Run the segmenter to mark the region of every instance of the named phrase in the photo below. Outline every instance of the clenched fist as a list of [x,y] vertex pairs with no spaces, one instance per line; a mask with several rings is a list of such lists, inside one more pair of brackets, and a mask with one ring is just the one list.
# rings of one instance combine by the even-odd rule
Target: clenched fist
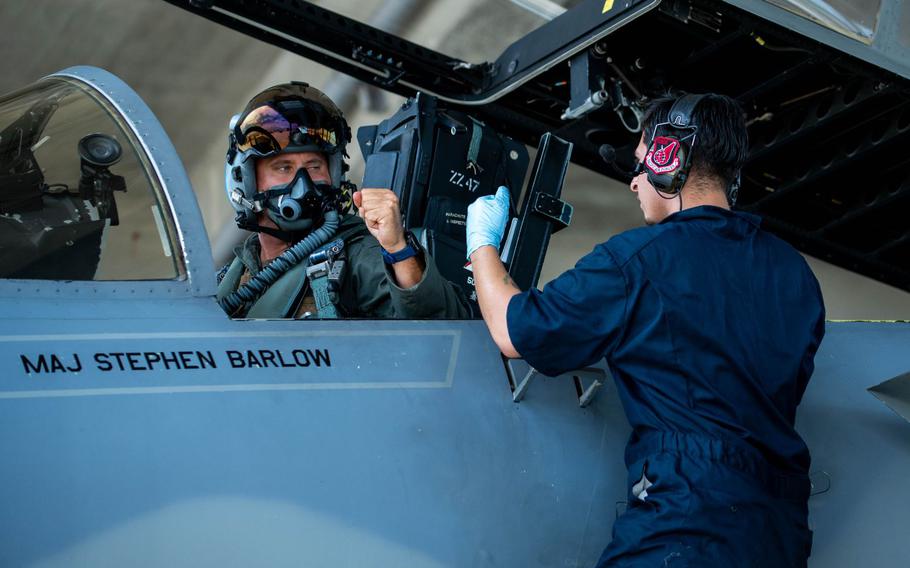
[[359,216],[364,219],[366,225],[371,234],[378,240],[383,249],[391,253],[395,253],[404,248],[407,244],[401,221],[401,215],[398,198],[391,190],[383,189],[366,188],[353,193],[353,201],[358,210]]

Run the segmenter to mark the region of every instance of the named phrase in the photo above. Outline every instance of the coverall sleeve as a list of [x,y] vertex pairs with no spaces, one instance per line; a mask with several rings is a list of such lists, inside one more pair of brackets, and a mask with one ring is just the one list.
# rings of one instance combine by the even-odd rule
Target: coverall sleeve
[[510,338],[515,348],[530,365],[542,373],[552,376],[594,364],[612,350],[621,334],[626,317],[627,285],[622,271],[605,245],[600,245],[591,253],[580,260],[574,267],[546,285],[542,291],[533,289],[513,297],[508,305],[507,322]]
[[425,261],[425,267],[421,280],[411,288],[402,288],[397,285],[391,267],[384,264],[387,277],[390,284],[390,292],[393,309],[397,317],[411,319],[467,319],[472,317],[472,312],[466,299],[460,288],[443,277],[436,266],[432,257],[423,249],[422,253]]
[[431,257],[423,250],[426,267],[420,282],[409,288],[400,288],[395,282],[393,272],[382,259],[379,243],[373,237],[366,237],[351,247],[349,283],[352,299],[349,303],[357,306],[357,315],[371,317],[409,319],[457,319],[472,318],[472,313],[467,300],[458,287],[444,278],[437,269]]

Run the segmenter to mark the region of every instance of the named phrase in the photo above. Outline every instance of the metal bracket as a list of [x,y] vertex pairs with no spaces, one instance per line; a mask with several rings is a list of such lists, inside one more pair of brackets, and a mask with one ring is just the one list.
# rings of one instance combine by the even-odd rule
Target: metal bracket
[[604,90],[591,91],[591,93],[579,106],[571,108],[567,108],[561,116],[561,120],[571,120],[580,118],[592,111],[599,108],[609,101],[608,93]]
[[[593,400],[595,395],[606,381],[606,372],[602,369],[591,367],[579,369],[570,373],[574,383],[579,402],[579,407],[583,408],[589,405]],[[586,380],[591,381],[586,386]]]
[[571,221],[574,209],[569,203],[544,193],[538,193],[532,207],[533,212],[551,221],[553,224],[552,232],[554,233],[567,227]]
[[[536,287],[551,234],[560,224],[552,222],[551,216],[559,216],[565,211],[558,199],[561,193],[573,145],[548,132],[541,137],[536,158],[526,188],[519,215],[519,225],[508,254],[509,262],[507,266],[509,274],[519,288],[523,290]],[[541,194],[546,194],[557,201],[545,200],[538,202],[537,196]],[[536,214],[535,209],[541,212]]]
[[515,387],[513,394],[513,402],[520,402],[523,398],[527,391],[531,380],[534,376],[539,374],[537,370],[530,366],[529,369],[522,380]]
[[520,402],[526,394],[532,378],[539,373],[532,367],[528,366],[528,370],[520,381],[516,379],[515,370],[512,363],[523,360],[517,359],[512,360],[504,356],[502,358],[506,372],[513,395],[513,402]]
[[813,496],[825,493],[831,489],[831,476],[824,470],[809,473],[810,489],[810,497]]
[[[352,49],[351,59],[358,62],[386,71],[390,76],[394,73],[402,72],[403,61],[395,59],[394,55],[390,52],[384,53],[378,49],[374,49],[370,47],[362,45],[357,45]],[[395,83],[393,82],[384,86],[389,86]]]
[[[589,405],[606,380],[606,373],[603,369],[588,367],[569,372],[559,376],[571,375],[579,403],[579,407],[583,408]],[[527,393],[533,378],[542,374],[532,367],[528,366],[527,370],[520,379],[516,376],[513,361],[503,357],[503,359],[513,395],[513,402],[520,402]]]
[[584,51],[576,55],[569,60],[570,72],[570,102],[568,107],[561,116],[561,120],[571,120],[579,118],[601,107],[610,100],[610,94],[605,90],[606,76],[606,62],[601,53],[595,53],[593,49]]

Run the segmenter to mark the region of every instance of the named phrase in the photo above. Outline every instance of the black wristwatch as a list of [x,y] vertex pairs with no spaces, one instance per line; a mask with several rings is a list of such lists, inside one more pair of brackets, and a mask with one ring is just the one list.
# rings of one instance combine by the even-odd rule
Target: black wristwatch
[[386,264],[392,265],[402,261],[416,256],[420,254],[421,248],[413,234],[409,231],[405,232],[406,242],[406,246],[402,249],[394,253],[390,253],[380,246],[382,255]]

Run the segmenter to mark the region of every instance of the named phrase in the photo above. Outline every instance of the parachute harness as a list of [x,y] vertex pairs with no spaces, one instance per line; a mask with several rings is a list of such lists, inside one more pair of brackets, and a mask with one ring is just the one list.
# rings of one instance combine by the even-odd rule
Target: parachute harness
[[309,257],[310,254],[334,235],[339,225],[339,214],[334,210],[326,211],[324,224],[273,260],[246,283],[235,291],[219,300],[220,306],[229,314],[234,314],[242,305],[255,301],[286,272]]

